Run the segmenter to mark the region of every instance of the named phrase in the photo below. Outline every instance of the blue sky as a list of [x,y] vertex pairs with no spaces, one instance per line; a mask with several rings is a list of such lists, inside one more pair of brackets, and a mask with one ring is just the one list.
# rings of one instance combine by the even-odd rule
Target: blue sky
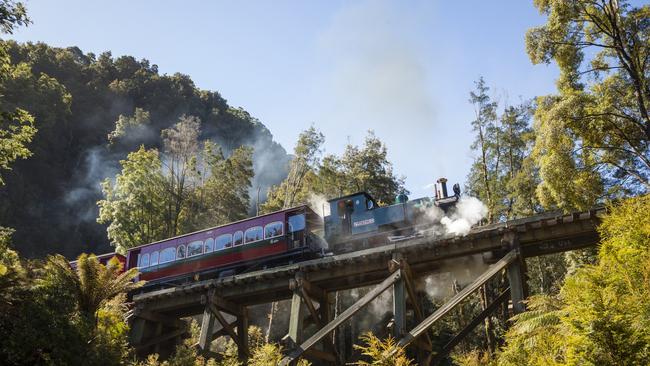
[[109,2],[27,0],[26,5],[34,24],[18,30],[11,38],[21,41],[42,41],[54,46],[79,46],[83,51],[98,53],[109,50],[116,56],[124,54],[147,59],[158,66],[161,73],[179,72],[190,75],[199,88],[219,91],[233,106],[242,106],[263,122],[286,149],[291,151],[298,134],[313,124],[326,135],[325,153],[340,153],[347,142],[362,144],[367,130],[372,129],[387,145],[397,173],[406,176],[407,187],[415,197],[433,194],[425,186],[444,175],[454,182],[464,182],[475,154],[470,148],[472,138],[470,123],[475,112],[467,100],[476,80],[482,75],[492,88],[493,96],[504,102],[516,103],[523,99],[555,92],[556,66],[532,65],[525,52],[524,36],[527,29],[545,22],[529,0],[465,1],[281,1],[189,1],[113,0]]

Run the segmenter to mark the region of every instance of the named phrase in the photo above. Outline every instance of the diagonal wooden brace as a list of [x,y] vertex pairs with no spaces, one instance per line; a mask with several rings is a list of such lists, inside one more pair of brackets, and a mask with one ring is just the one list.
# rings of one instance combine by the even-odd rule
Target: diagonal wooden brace
[[510,294],[510,290],[508,287],[480,313],[455,336],[443,346],[442,350],[438,353],[434,359],[434,364],[441,362],[443,358],[475,328],[488,316],[495,311],[497,307],[505,301],[507,301]]
[[[505,268],[511,263],[517,259],[518,255],[517,251],[513,250],[506,255],[482,274],[473,282],[462,290],[439,308],[432,314],[424,320],[404,336],[398,343],[398,347],[405,347],[412,343],[415,339],[423,334],[435,323],[441,318],[457,306],[461,302],[494,276]],[[393,354],[397,351],[395,348],[387,354]]]
[[402,275],[400,270],[393,273],[377,286],[365,295],[354,304],[342,313],[336,318],[318,331],[311,337],[300,345],[300,346],[293,350],[285,357],[280,361],[279,365],[284,366],[297,359],[307,350],[314,346],[314,345],[337,327],[347,320],[382,293],[392,286],[394,283],[400,279]]

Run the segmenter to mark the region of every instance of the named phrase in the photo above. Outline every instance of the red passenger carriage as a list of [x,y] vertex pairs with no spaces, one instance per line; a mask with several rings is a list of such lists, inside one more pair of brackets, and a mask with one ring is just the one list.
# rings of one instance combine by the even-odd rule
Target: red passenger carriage
[[321,251],[322,245],[320,239],[312,233],[322,229],[322,219],[305,205],[255,217],[224,225],[128,249],[126,260],[128,268],[138,268],[140,272],[140,279],[156,284],[169,282],[173,283],[239,273],[255,269],[311,258]]

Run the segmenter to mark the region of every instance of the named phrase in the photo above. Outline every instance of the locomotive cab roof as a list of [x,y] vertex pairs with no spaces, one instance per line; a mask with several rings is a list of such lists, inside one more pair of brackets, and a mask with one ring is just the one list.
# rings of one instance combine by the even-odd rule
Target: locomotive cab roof
[[358,192],[339,197],[328,200],[327,202],[331,203],[334,202],[359,196],[359,195],[363,195],[366,199],[371,201],[375,204],[376,208],[378,206],[376,200],[368,193],[364,191],[360,191]]

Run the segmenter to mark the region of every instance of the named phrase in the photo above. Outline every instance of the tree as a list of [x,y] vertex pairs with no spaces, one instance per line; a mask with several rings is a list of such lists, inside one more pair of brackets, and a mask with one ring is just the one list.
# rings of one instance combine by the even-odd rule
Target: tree
[[138,273],[136,267],[122,272],[123,266],[116,258],[111,259],[106,266],[102,265],[95,255],[81,254],[76,261],[76,270],[72,269],[69,262],[63,257],[59,255],[55,255],[48,258],[44,269],[48,276],[52,276],[54,281],[58,281],[74,293],[78,307],[79,312],[89,319],[96,321],[98,311],[118,295],[126,293],[143,285],[144,281],[133,282]]
[[120,115],[115,124],[115,128],[107,137],[110,144],[114,144],[120,139],[124,138],[135,139],[132,135],[134,133],[136,134],[135,138],[142,139],[142,135],[149,132],[148,127],[150,123],[150,113],[140,108],[136,108],[133,116]]
[[[10,89],[10,80],[17,67],[10,64],[10,59],[5,46],[0,43],[0,171],[10,169],[10,165],[17,159],[28,158],[31,154],[27,146],[32,140],[36,130],[33,117],[25,110],[9,103],[4,97]],[[26,25],[30,22],[22,3],[9,0],[1,0],[0,5],[0,32],[11,34],[17,26]],[[5,183],[0,173],[0,186]]]
[[505,336],[507,344],[498,355],[498,365],[503,366],[526,365],[562,365],[566,360],[566,353],[564,342],[568,334],[566,327],[561,322],[562,317],[566,315],[562,302],[558,297],[546,295],[536,295],[527,300],[527,311],[512,318],[513,324],[507,332]]
[[500,131],[498,127],[497,108],[498,104],[492,100],[488,94],[489,90],[482,76],[476,83],[476,91],[470,92],[470,103],[474,105],[475,118],[471,123],[475,138],[471,148],[479,153],[472,166],[468,179],[468,192],[485,202],[488,207],[488,222],[494,222],[499,219],[498,214],[498,197],[501,192],[497,192],[499,180],[499,166],[501,162]]
[[200,121],[195,117],[182,116],[179,121],[174,127],[163,130],[161,134],[163,139],[165,159],[164,163],[167,177],[165,181],[167,198],[166,203],[166,219],[168,225],[167,237],[171,237],[179,234],[181,225],[182,214],[188,214],[184,210],[197,183],[199,142],[198,137],[200,133]]
[[528,157],[534,137],[530,124],[531,112],[531,105],[526,101],[517,106],[506,106],[500,120],[502,160],[499,182],[504,195],[501,199],[503,210],[500,216],[508,220],[532,215],[540,211],[539,204],[534,195],[534,191],[538,182],[538,174]]
[[626,1],[586,0],[556,1],[536,0],[535,4],[541,13],[547,16],[547,24],[529,30],[526,36],[527,51],[533,64],[556,62],[561,72],[557,82],[558,94],[538,98],[535,127],[537,135],[533,157],[539,167],[541,183],[536,192],[545,207],[586,209],[605,194],[614,196],[622,191],[645,192],[650,188],[650,161],[648,143],[650,136],[650,118],[648,111],[650,100],[650,88],[647,77],[649,71],[650,5],[634,7]]
[[171,229],[168,219],[166,186],[159,155],[156,150],[147,150],[142,147],[137,151],[129,154],[126,160],[121,161],[122,172],[115,177],[115,185],[108,178],[103,182],[102,187],[105,198],[98,202],[99,210],[98,223],[108,224],[108,237],[119,252],[132,247],[161,239],[168,235]]
[[198,201],[195,207],[191,209],[190,228],[196,229],[228,223],[246,218],[250,202],[249,191],[254,173],[252,166],[253,149],[249,147],[240,147],[234,150],[229,157],[225,157],[220,147],[206,141],[203,155],[206,177],[194,196],[194,200]]
[[197,118],[183,116],[174,127],[163,131],[165,150],[161,156],[155,148],[147,150],[142,145],[139,150],[129,154],[126,160],[121,161],[122,171],[115,178],[115,184],[109,178],[104,181],[102,188],[105,198],[98,202],[99,210],[98,222],[108,225],[107,231],[112,244],[122,251],[128,248],[209,227],[245,218],[249,207],[249,191],[254,173],[252,167],[253,150],[249,147],[236,148],[229,157],[225,157],[220,147],[209,141],[199,141],[200,122]]
[[284,208],[288,208],[298,203],[303,203],[307,201],[310,188],[308,183],[314,179],[314,175],[319,167],[320,163],[320,155],[322,152],[322,146],[324,142],[324,135],[313,126],[299,134],[294,151],[294,155],[291,161],[287,178],[281,184],[270,189],[267,196],[267,200],[262,206],[263,211],[270,212]]
[[[348,144],[343,154],[338,163],[340,167],[341,171],[333,176],[343,177],[343,183],[345,194],[348,194],[360,191],[365,191],[369,193],[377,200],[384,203],[392,203],[398,193],[408,193],[404,187],[404,178],[400,178],[394,175],[392,163],[387,159],[387,149],[385,144],[377,138],[373,131],[369,131],[366,137],[362,148]],[[335,171],[337,164],[332,164]],[[337,183],[332,185],[336,187]]]
[[26,10],[22,2],[17,2],[13,0],[0,0],[0,32],[5,33],[12,34],[14,30],[17,26],[25,26],[32,22],[28,17]]
[[404,178],[397,177],[393,172],[392,164],[387,157],[387,149],[385,145],[373,132],[369,131],[362,147],[348,144],[341,156],[330,154],[321,159],[322,145],[324,141],[324,136],[312,126],[300,135],[294,151],[294,159],[291,163],[289,177],[279,185],[272,188],[269,192],[268,198],[262,209],[267,212],[299,204],[306,204],[313,196],[323,196],[327,198],[331,198],[362,191],[370,193],[374,198],[383,203],[392,203],[395,196],[400,193],[408,193],[404,187]]

